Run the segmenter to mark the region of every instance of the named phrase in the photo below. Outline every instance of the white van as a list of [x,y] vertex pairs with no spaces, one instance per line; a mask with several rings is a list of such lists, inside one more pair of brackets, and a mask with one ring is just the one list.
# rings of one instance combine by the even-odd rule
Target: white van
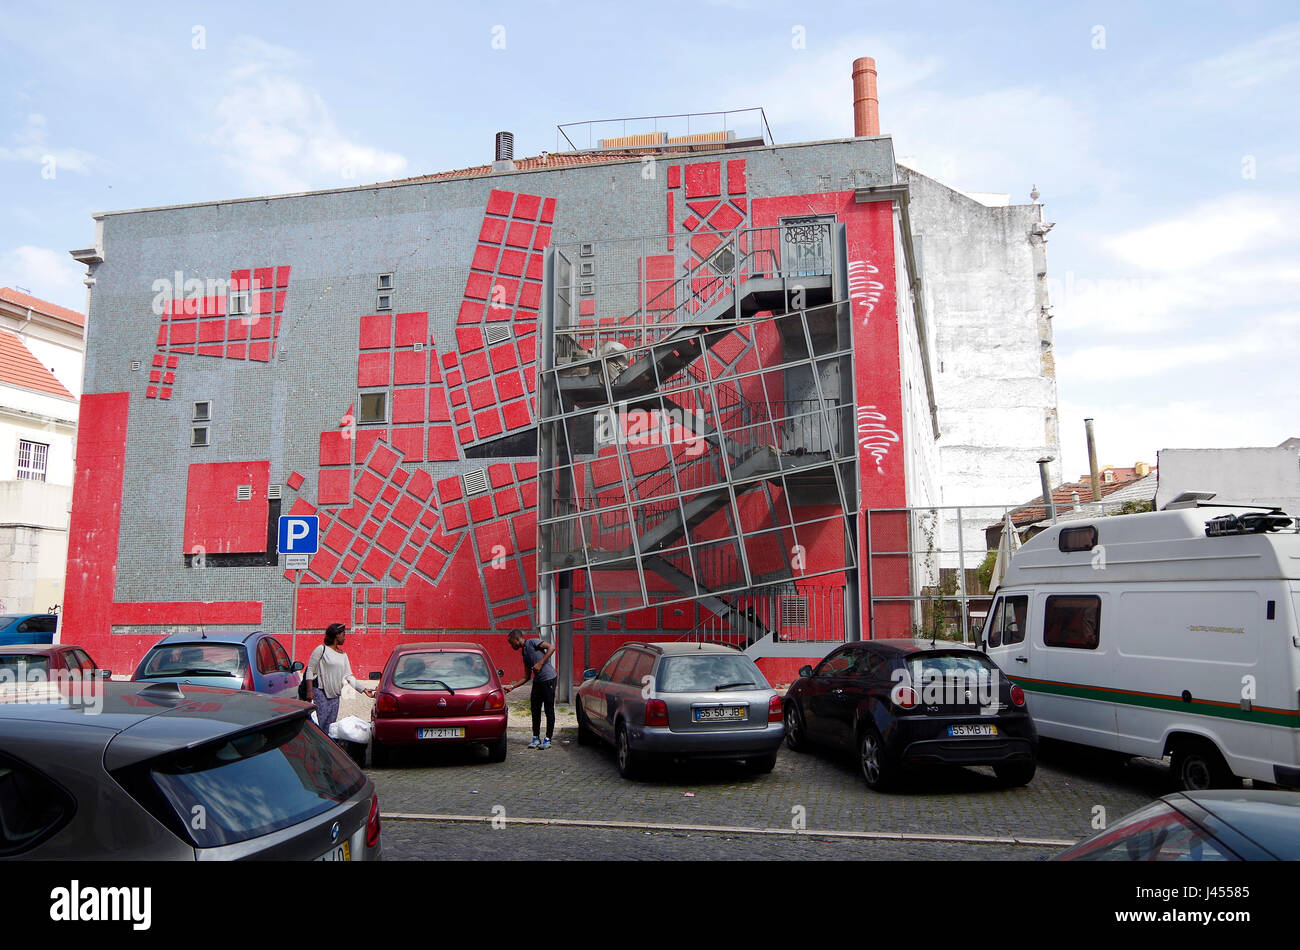
[[1180,788],[1195,789],[1229,786],[1244,777],[1300,788],[1300,536],[1286,515],[1245,507],[1202,506],[1057,524],[1031,539],[1013,556],[981,634],[983,646],[1003,671],[1029,694],[1029,705],[1041,736],[1090,745],[1130,756],[1169,757]]

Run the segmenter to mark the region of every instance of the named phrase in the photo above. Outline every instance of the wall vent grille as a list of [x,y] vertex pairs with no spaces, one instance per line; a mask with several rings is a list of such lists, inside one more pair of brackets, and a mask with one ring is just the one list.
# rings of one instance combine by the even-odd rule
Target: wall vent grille
[[513,334],[511,330],[508,326],[497,324],[487,326],[485,333],[485,338],[488,345],[500,344],[509,340]]
[[477,469],[468,472],[463,475],[463,481],[467,495],[480,494],[488,490],[488,482],[485,470],[481,469]]
[[282,486],[278,484],[268,486],[268,500],[280,500],[282,497]]
[[237,488],[236,501],[249,501],[252,497],[252,485],[239,485]]
[[781,601],[781,621],[783,627],[806,627],[808,623],[808,598],[804,596],[782,596]]

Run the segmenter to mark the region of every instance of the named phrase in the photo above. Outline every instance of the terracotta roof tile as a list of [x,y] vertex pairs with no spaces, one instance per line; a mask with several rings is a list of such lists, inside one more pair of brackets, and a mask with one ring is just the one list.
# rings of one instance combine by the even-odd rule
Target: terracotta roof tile
[[[1058,510],[1074,508],[1073,493],[1078,492],[1080,504],[1092,502],[1091,486],[1089,480],[1070,483],[1066,483],[1052,490],[1052,500]],[[1012,509],[1010,513],[1012,523],[1016,525],[1032,524],[1047,518],[1047,509],[1041,502],[1042,495],[1038,495],[1038,502]],[[1103,499],[1123,486],[1118,483],[1098,485]]]
[[22,308],[28,308],[46,315],[80,327],[85,327],[85,316],[78,312],[49,302],[7,287],[0,287],[0,299]]
[[31,352],[17,335],[7,331],[0,331],[0,382],[52,395],[72,399],[72,395]]

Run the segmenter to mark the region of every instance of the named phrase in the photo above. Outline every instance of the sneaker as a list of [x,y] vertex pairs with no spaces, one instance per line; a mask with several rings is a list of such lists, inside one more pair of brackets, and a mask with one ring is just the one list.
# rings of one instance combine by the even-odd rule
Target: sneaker
[[549,737],[543,740],[539,748],[542,750],[545,750],[551,748],[552,742]]
[[534,736],[530,742],[528,746],[529,749],[536,749],[540,748],[540,741],[538,737]]

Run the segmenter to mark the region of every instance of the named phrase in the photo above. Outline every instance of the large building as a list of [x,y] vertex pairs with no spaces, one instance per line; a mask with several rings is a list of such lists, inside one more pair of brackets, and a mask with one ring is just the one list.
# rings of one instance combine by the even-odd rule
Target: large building
[[[896,164],[892,140],[873,126],[874,81],[857,62],[855,138],[778,146],[766,134],[619,135],[570,152],[523,159],[373,186],[97,215],[94,246],[73,253],[94,279],[64,625],[106,665],[125,669],[164,632],[254,626],[279,632],[301,658],[330,621],[349,622],[354,667],[375,670],[397,641],[444,636],[481,639],[506,663],[505,630],[540,626],[559,635],[563,675],[600,663],[624,640],[723,636],[752,652],[779,677],[832,640],[907,630],[910,559],[865,569],[869,549],[915,546],[905,525],[868,518],[872,510],[1025,497],[1038,484],[1033,459],[1058,452],[1041,206],[980,202]],[[300,571],[276,554],[280,515],[319,516],[321,548]]]
[[83,315],[10,287],[0,288],[0,614],[43,612],[57,608],[63,601],[73,476],[73,458],[81,383],[85,322]]

